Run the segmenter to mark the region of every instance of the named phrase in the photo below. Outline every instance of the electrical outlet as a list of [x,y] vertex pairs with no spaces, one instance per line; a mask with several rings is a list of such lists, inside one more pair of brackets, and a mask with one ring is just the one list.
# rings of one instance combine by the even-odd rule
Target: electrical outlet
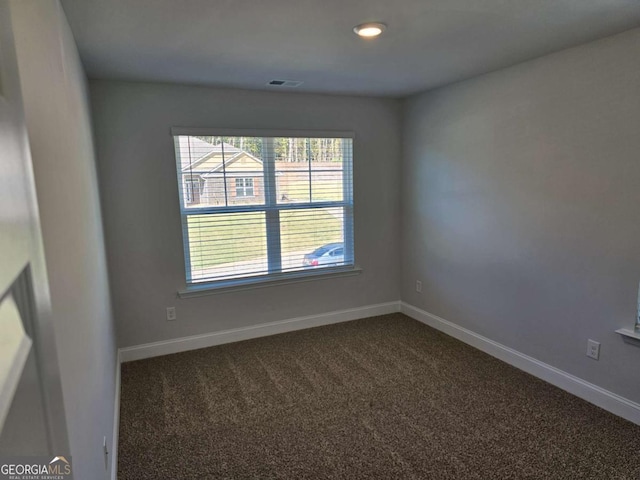
[[108,457],[109,453],[107,447],[107,438],[105,435],[103,438],[103,449],[105,465],[105,470],[108,470]]
[[416,292],[421,293],[422,291],[422,282],[420,280],[416,280],[416,287],[415,285]]
[[166,320],[169,321],[175,321],[177,318],[176,312],[176,308],[174,307],[167,307],[166,310]]
[[588,341],[587,348],[587,352],[586,354],[587,356],[596,360],[599,360],[600,347],[600,343],[590,339]]

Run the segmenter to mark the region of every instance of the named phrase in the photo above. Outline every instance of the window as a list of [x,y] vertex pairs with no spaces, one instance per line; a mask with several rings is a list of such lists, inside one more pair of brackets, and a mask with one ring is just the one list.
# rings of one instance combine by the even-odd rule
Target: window
[[253,178],[239,178],[235,180],[236,188],[236,197],[254,197],[254,189]]
[[200,180],[197,178],[193,178],[185,177],[184,181],[185,195],[185,201],[190,204],[198,203],[200,198]]
[[351,270],[354,265],[353,237],[352,154],[352,135],[345,133],[320,134],[305,136],[287,133],[248,135],[241,131],[234,135],[222,135],[204,130],[173,129],[184,242],[187,285],[210,284],[217,286],[251,283],[283,277],[312,275],[337,270]]

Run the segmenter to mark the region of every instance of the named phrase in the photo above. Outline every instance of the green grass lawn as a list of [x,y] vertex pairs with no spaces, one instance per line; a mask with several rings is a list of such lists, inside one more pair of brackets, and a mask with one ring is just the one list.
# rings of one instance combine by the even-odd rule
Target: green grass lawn
[[[237,214],[202,215],[190,216],[188,220],[191,262],[192,270],[206,268],[229,262],[249,260],[266,257],[267,253],[265,235],[265,215],[262,211]],[[342,221],[324,209],[282,211],[280,215],[282,255],[291,252],[305,250],[311,251],[323,244],[342,240]]]
[[[313,201],[343,201],[343,190],[341,181],[338,179],[329,180],[321,179],[315,179],[313,182],[312,193]],[[294,200],[299,202],[310,201],[309,196],[309,181],[303,177],[297,176],[293,179],[289,179],[286,185],[279,186],[278,191],[278,199],[284,194],[291,200]]]
[[316,210],[297,210],[285,211],[280,213],[281,236],[281,246],[283,255],[293,251],[307,250],[311,251],[324,244],[341,240],[343,232],[343,224],[342,219],[338,219],[326,210],[314,209]]
[[[334,182],[316,182],[313,187],[312,192],[313,200],[314,202],[323,201],[342,201],[343,199],[342,190],[334,187]],[[298,202],[305,202],[309,201],[309,189],[308,182],[300,181],[290,183],[286,188],[280,188],[281,192],[278,197],[279,199],[284,193],[290,200],[294,200]]]

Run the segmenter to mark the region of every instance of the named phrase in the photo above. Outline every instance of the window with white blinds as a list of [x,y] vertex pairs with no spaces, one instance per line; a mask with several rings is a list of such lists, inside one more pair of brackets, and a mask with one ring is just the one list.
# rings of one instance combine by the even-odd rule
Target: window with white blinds
[[306,275],[350,268],[354,266],[352,171],[353,140],[349,134],[305,136],[250,136],[178,134],[174,132],[181,214],[182,218],[187,284],[217,282],[221,284],[251,282],[287,276],[292,273]]

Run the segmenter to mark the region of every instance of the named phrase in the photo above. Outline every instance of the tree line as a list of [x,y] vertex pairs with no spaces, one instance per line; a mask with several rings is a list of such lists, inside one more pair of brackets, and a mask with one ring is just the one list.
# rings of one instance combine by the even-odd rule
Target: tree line
[[[284,162],[338,162],[342,161],[343,151],[343,139],[339,138],[274,138],[274,145],[275,161]],[[201,140],[216,145],[223,142],[246,151],[258,158],[262,158],[262,138],[258,137],[205,136],[197,136]]]

